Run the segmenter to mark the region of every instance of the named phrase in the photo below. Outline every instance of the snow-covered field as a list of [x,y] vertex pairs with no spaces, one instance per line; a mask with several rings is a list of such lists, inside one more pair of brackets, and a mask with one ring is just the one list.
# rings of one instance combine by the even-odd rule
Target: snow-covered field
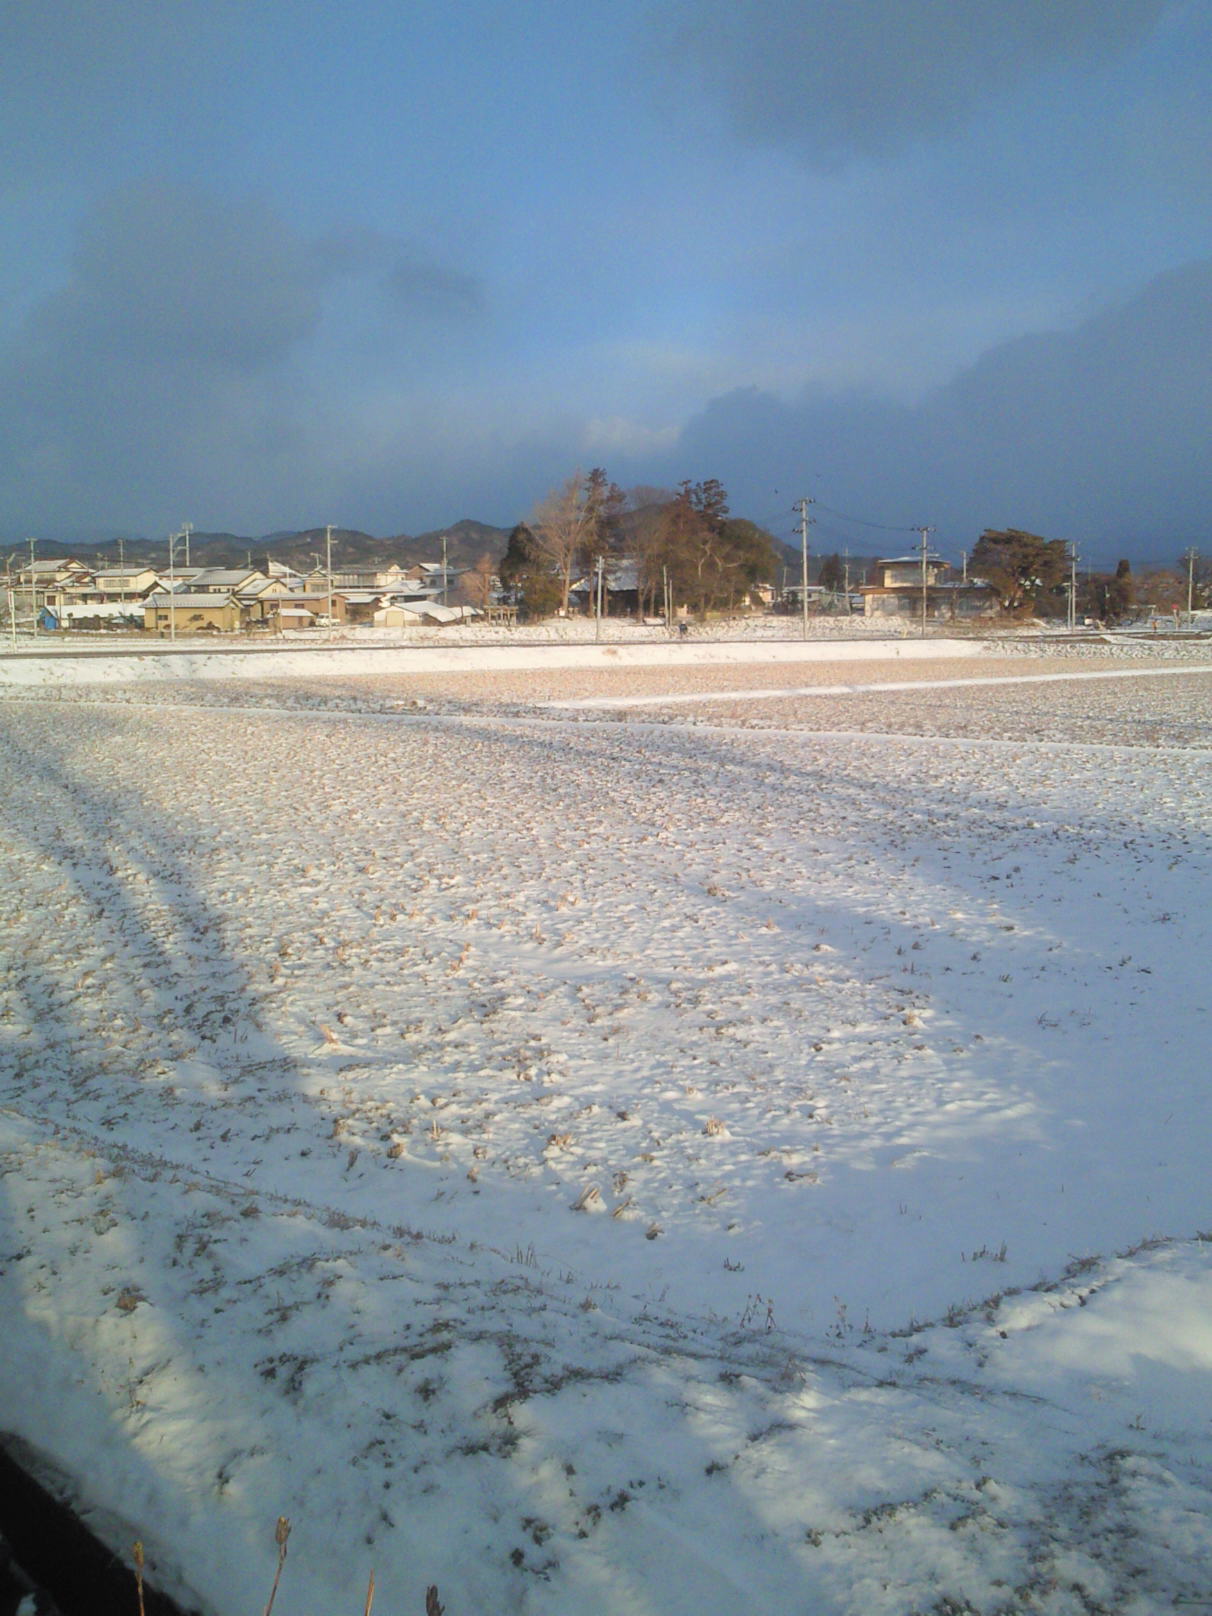
[[[1050,662],[863,665],[860,688],[797,694],[831,669],[577,671],[459,682],[396,676],[222,684],[9,690],[1,707],[7,971],[1,1024],[0,1424],[69,1478],[84,1509],[121,1548],[137,1536],[169,1590],[215,1616],[255,1611],[272,1582],[276,1517],[293,1522],[279,1613],[357,1611],[373,1568],[379,1608],[421,1613],[431,1583],[450,1616],[693,1616],[735,1610],[829,1616],[1156,1612],[1212,1604],[1212,1203],[1209,1191],[1212,662],[1136,655],[1114,676],[986,685],[962,680],[1056,670]],[[697,701],[624,706],[663,691]]]

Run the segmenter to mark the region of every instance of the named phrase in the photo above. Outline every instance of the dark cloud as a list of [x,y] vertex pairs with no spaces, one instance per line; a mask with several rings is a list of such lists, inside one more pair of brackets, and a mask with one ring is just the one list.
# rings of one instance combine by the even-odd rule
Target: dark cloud
[[[416,334],[479,305],[476,283],[423,251],[370,233],[353,232],[343,241],[306,239],[261,201],[221,202],[197,189],[163,181],[132,187],[105,199],[83,228],[67,283],[37,306],[0,359],[0,526],[46,528],[172,523],[187,509],[217,522],[264,520],[271,527],[314,512],[342,483],[346,465],[363,453],[355,416],[371,377],[392,366],[393,342],[412,354]],[[357,342],[348,334],[362,320]],[[369,346],[368,328],[381,339]]]
[[376,230],[359,228],[329,231],[316,243],[315,256],[329,276],[365,277],[382,285],[389,317],[431,318],[439,322],[464,321],[480,315],[487,305],[482,280],[432,254],[422,243],[403,241]]
[[308,245],[262,205],[222,205],[191,189],[160,183],[142,185],[108,198],[85,225],[67,283],[37,307],[0,360],[0,476],[5,503],[0,520],[41,526],[128,523],[140,512],[166,519],[206,485],[250,481],[254,464],[264,473],[277,455],[295,449],[281,382],[286,361],[317,327],[321,310],[318,282]]
[[[806,493],[853,515],[892,526],[935,523],[948,550],[968,548],[984,526],[1017,526],[1076,541],[1096,564],[1124,555],[1170,560],[1189,543],[1206,542],[1207,511],[1212,505],[1212,389],[1212,263],[1211,259],[1159,276],[1132,299],[1069,332],[1026,337],[1000,346],[915,409],[860,399],[804,399],[791,405],[754,391],[723,396],[688,426],[670,462],[646,469],[651,476],[720,475],[733,490],[737,507],[765,511],[776,488],[793,498]],[[853,547],[879,546],[879,533],[833,529],[833,543],[847,535]]]
[[105,200],[85,227],[68,288],[44,306],[37,319],[44,332],[60,343],[81,343],[112,358],[153,359],[165,366],[183,363],[254,369],[282,358],[316,325],[320,314],[320,273],[308,245],[263,204],[249,200],[221,203],[194,189],[163,183],[147,183]]
[[393,301],[411,310],[420,308],[437,316],[461,319],[480,314],[484,303],[482,287],[478,280],[450,266],[443,265],[412,252],[401,255],[387,276],[387,287]]
[[671,14],[673,60],[690,64],[724,102],[741,134],[774,145],[795,144],[812,162],[825,166],[856,156],[884,154],[964,121],[976,107],[1054,66],[1102,59],[1144,38],[1166,8],[1165,0],[1002,0],[786,0],[685,0]]

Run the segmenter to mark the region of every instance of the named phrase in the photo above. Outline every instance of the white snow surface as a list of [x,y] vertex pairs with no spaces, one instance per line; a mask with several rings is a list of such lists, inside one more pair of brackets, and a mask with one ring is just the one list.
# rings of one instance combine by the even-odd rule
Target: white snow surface
[[798,663],[831,660],[870,662],[980,656],[989,645],[980,639],[857,639],[852,641],[746,638],[727,640],[697,630],[695,639],[670,640],[665,631],[635,631],[635,638],[599,643],[585,639],[543,640],[498,630],[490,641],[459,643],[414,634],[409,642],[372,641],[352,630],[331,644],[216,647],[212,639],[179,647],[162,642],[110,651],[63,642],[24,649],[20,655],[0,658],[0,686],[47,687],[158,681],[263,681],[268,678],[414,674],[550,668],[685,666],[720,664]]
[[0,1025],[0,1424],[123,1553],[139,1537],[156,1580],[207,1616],[259,1609],[274,1577],[276,1517],[293,1522],[277,1613],[358,1611],[373,1569],[379,1608],[420,1613],[434,1584],[448,1616],[692,1616],[737,1610],[834,1616],[1153,1614],[1212,1599],[1212,1210],[1209,1203],[1212,682],[1196,664],[1142,679],[961,685],[932,693],[924,735],[915,692],[867,685],[854,702],[889,704],[886,731],[847,729],[848,694],[803,699],[780,687],[779,728],[747,724],[748,683],[685,721],[469,703],[456,712],[413,709],[405,675],[383,676],[354,707],[270,657],[276,704],[231,706],[224,682],[12,690],[1,708],[7,956]]

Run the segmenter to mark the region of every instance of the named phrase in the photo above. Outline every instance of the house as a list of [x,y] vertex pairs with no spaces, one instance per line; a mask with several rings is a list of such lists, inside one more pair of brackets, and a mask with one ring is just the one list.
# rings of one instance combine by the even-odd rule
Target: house
[[314,626],[318,620],[322,621],[331,618],[332,622],[341,623],[354,620],[350,607],[350,597],[347,591],[319,591],[309,588],[260,597],[269,621],[276,621],[281,628],[304,628]]
[[87,585],[92,577],[92,571],[86,565],[71,558],[39,559],[27,564],[17,572],[15,586],[29,592],[35,605],[54,607],[78,596],[79,591]]
[[982,580],[952,579],[950,565],[934,554],[920,554],[878,559],[874,564],[878,582],[860,586],[864,615],[868,617],[898,617],[921,618],[923,612],[928,619],[943,620],[995,614],[998,605],[995,592]]
[[245,620],[245,613],[235,595],[229,591],[157,591],[143,603],[143,625],[146,631],[161,634],[192,634],[198,632],[233,632],[239,630]]
[[49,630],[85,629],[141,630],[144,626],[143,602],[139,600],[100,602],[96,601],[74,602],[55,607],[45,607],[39,615],[38,627]]
[[26,583],[32,582],[38,587],[52,586],[92,576],[92,570],[87,565],[72,558],[41,559],[36,559],[22,567],[19,574],[22,581]]
[[404,605],[381,604],[374,609],[369,618],[374,627],[385,628],[417,627],[423,624],[423,608],[418,606]]
[[98,603],[141,601],[155,589],[167,589],[168,579],[152,567],[129,569],[100,569],[94,572],[88,583],[80,592],[78,598],[81,602]]
[[267,558],[264,566],[261,570],[272,579],[283,581],[294,591],[304,587],[304,575],[286,564]]
[[[364,569],[334,569],[331,574],[331,582],[334,587],[363,591],[388,591],[407,581],[406,573],[397,563],[383,567]],[[326,590],[330,575],[326,569],[316,566],[306,575],[305,586],[309,591]]]
[[299,630],[313,628],[316,622],[316,613],[307,606],[282,602],[278,607],[274,620],[279,630]]
[[[804,587],[801,583],[787,584],[782,591],[782,601],[787,608],[802,612],[805,595]],[[809,584],[805,593],[810,610],[816,611],[821,609],[833,599],[832,592],[817,584]]]
[[269,584],[270,580],[259,568],[245,567],[233,569],[215,568],[197,569],[189,580],[191,590],[198,592],[224,591],[234,593],[243,593],[254,589],[259,585]]
[[[638,612],[641,580],[638,562],[629,559],[607,560],[603,572],[603,609],[606,615],[624,615]],[[570,600],[581,609],[591,614],[595,614],[598,582],[596,572],[591,572],[575,580],[570,587]]]
[[235,595],[243,610],[248,623],[265,625],[271,623],[277,615],[283,601],[294,600],[295,594],[285,580],[270,578],[258,573],[256,577],[248,580],[246,585],[235,590]]
[[469,622],[481,616],[481,612],[477,608],[466,605],[449,606],[431,603],[421,605],[419,609],[425,622],[439,626],[448,626],[452,624]]
[[473,620],[482,615],[477,609],[467,606],[449,607],[431,603],[413,603],[385,604],[374,612],[371,620],[376,627],[446,626]]
[[388,598],[381,592],[350,589],[333,595],[334,606],[333,615],[335,619],[353,624],[365,624],[373,622],[375,612],[389,603]]

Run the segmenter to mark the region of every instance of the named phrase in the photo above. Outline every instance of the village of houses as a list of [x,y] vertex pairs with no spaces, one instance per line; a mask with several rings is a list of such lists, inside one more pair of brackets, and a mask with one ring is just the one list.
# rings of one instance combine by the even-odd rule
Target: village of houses
[[433,563],[393,564],[371,570],[317,570],[304,574],[276,561],[233,568],[193,568],[176,566],[171,574],[149,566],[130,568],[92,568],[72,558],[34,561],[10,576],[10,613],[27,624],[32,620],[41,631],[106,629],[141,630],[160,636],[201,633],[279,633],[349,623],[389,628],[457,623],[472,617],[509,621],[513,609],[496,605],[496,579],[489,579],[482,605],[450,604],[457,591],[463,597],[462,572]]
[[[45,632],[114,630],[144,632],[161,638],[198,634],[274,634],[349,625],[398,630],[413,627],[443,627],[472,621],[511,626],[518,612],[492,572],[429,562],[301,573],[278,561],[232,568],[91,567],[75,558],[35,559],[5,576],[8,625]],[[998,605],[994,591],[983,581],[958,575],[937,556],[908,555],[877,560],[870,571],[874,581],[837,594],[809,585],[808,609],[892,620],[922,617],[945,622],[995,615]],[[623,559],[606,571],[599,601],[592,578],[581,579],[570,592],[570,606],[575,612],[635,619],[642,613],[637,563]],[[747,608],[750,612],[801,611],[804,601],[800,584],[756,587]]]

